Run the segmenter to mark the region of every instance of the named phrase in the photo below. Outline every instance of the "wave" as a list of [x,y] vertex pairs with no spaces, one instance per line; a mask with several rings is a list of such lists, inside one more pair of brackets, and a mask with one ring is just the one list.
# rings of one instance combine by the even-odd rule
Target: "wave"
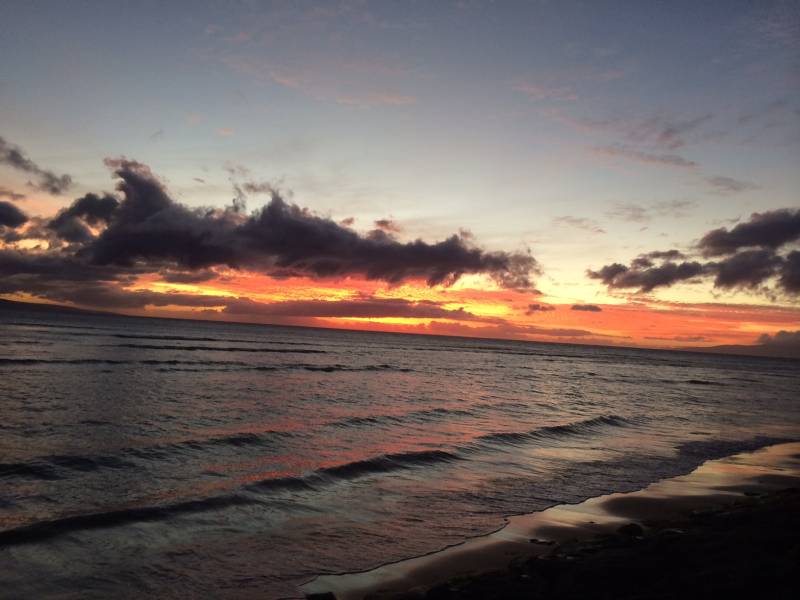
[[148,506],[64,517],[0,531],[0,546],[19,545],[43,541],[73,532],[109,528],[141,522],[164,520],[177,515],[223,509],[234,506],[261,504],[260,500],[239,494],[232,494],[157,506]]
[[[545,358],[561,358],[594,360],[592,358],[565,353],[556,352],[551,344],[545,347],[534,342],[524,342],[531,347],[527,348],[511,348],[507,345],[489,346],[480,346],[442,345],[438,347],[412,347],[412,349],[418,351],[441,352],[458,352],[482,354],[486,353],[499,355],[520,356],[525,356]],[[565,346],[569,344],[558,344],[561,346]]]
[[355,416],[327,423],[327,426],[339,428],[347,428],[352,426],[356,427],[378,425],[387,422],[398,422],[402,419],[389,415],[383,415],[381,416]]
[[479,436],[475,439],[481,444],[502,445],[513,445],[533,441],[552,439],[577,435],[592,434],[605,427],[624,427],[632,424],[632,420],[616,415],[603,415],[567,424],[547,426],[523,432],[506,432],[490,433]]
[[725,384],[718,382],[706,380],[695,379],[691,379],[686,381],[686,383],[694,385],[717,386],[724,386]]
[[403,372],[413,372],[413,369],[393,366],[388,364],[357,366],[349,366],[340,364],[328,365],[324,365],[304,363],[296,363],[292,364],[245,366],[242,370],[267,371],[300,370],[329,373],[340,372],[386,371]]
[[123,449],[118,453],[146,460],[156,460],[173,458],[184,452],[203,452],[210,449],[221,448],[241,448],[250,446],[261,447],[274,447],[280,439],[293,436],[293,432],[271,430],[259,433],[247,432],[240,432],[218,436],[199,439],[191,439],[149,446],[128,448]]
[[293,477],[272,478],[249,484],[244,488],[251,490],[288,490],[315,489],[320,486],[333,483],[351,480],[371,475],[398,471],[436,464],[465,460],[457,454],[441,450],[424,450],[390,454],[385,454],[365,459],[317,469],[303,476]]
[[251,339],[220,337],[169,335],[161,335],[129,333],[111,333],[114,328],[88,328],[73,326],[61,326],[73,329],[97,329],[103,331],[99,333],[86,331],[51,331],[49,325],[30,325],[36,327],[44,328],[47,335],[90,337],[113,338],[120,339],[170,341],[217,342],[254,344],[268,342],[272,344],[285,345],[315,346],[320,345],[312,342],[303,342],[269,339]]
[[364,476],[459,460],[457,455],[443,451],[420,451],[383,455],[367,459],[319,469],[305,476],[272,478],[242,486],[242,491],[224,495],[163,505],[139,507],[64,517],[0,531],[0,546],[18,545],[43,541],[73,532],[109,528],[143,522],[165,520],[179,515],[225,509],[230,507],[263,504],[262,500],[245,493],[251,491],[309,490],[314,488],[314,483],[323,484],[349,480]]
[[303,365],[302,368],[309,371],[332,372],[344,372],[351,371],[355,372],[362,371],[382,371],[409,372],[413,372],[412,368],[399,367],[387,364],[383,364],[362,366],[350,366],[338,364],[333,365]]
[[[157,372],[209,372],[226,370],[247,371],[277,371],[300,370],[329,373],[342,372],[355,372],[388,371],[404,373],[414,372],[412,368],[401,367],[385,364],[358,366],[351,366],[339,364],[327,365],[304,363],[298,363],[267,365],[253,365],[242,361],[206,360],[189,361],[172,359],[168,360],[146,359],[132,360],[110,359],[55,359],[33,358],[0,358],[0,366],[40,365],[142,365],[158,367]],[[289,350],[285,351],[276,349],[270,351],[288,353],[323,353],[326,351],[298,350]],[[220,369],[215,367],[228,367],[231,369]]]
[[0,343],[0,346],[18,346],[22,345],[35,346],[51,346],[55,343],[52,342],[32,339],[17,338],[19,339],[6,340]]
[[123,364],[131,361],[124,361],[108,359],[33,359],[35,358],[24,359],[0,358],[0,365],[21,365],[44,364]]
[[247,366],[247,364],[240,361],[197,361],[145,359],[139,360],[97,359],[52,359],[30,358],[0,358],[0,366],[5,365],[24,365],[47,364],[82,365],[91,365],[95,364],[108,365],[125,365],[132,364],[156,366],[163,365],[213,365],[236,366]]
[[13,463],[0,463],[0,479],[24,479],[55,480],[68,478],[70,471],[89,472],[104,469],[136,469],[142,466],[131,461],[137,459],[149,461],[173,459],[186,452],[202,452],[214,448],[273,447],[279,439],[292,436],[292,432],[268,431],[260,433],[244,432],[200,439],[192,439],[141,447],[131,447],[119,449],[115,454],[103,455],[58,455],[38,457],[27,462]]
[[33,323],[19,322],[7,322],[3,325],[10,326],[49,330],[52,328],[78,329],[85,330],[109,330],[109,327],[103,327],[83,325],[70,325],[58,323],[53,323],[48,321],[48,322]]
[[325,424],[331,427],[340,428],[357,427],[390,424],[421,423],[453,416],[473,416],[474,412],[458,409],[435,408],[433,409],[416,411],[408,413],[392,415],[353,416]]
[[[428,450],[384,454],[342,464],[319,468],[303,475],[269,478],[242,486],[238,491],[231,494],[158,506],[149,506],[68,517],[38,523],[0,532],[0,545],[29,543],[48,539],[70,532],[119,526],[136,522],[166,519],[181,514],[221,509],[264,502],[247,493],[270,493],[284,491],[305,491],[369,476],[468,460],[464,455],[477,448],[475,443],[452,451]],[[292,436],[291,432],[268,431],[262,433],[240,432],[199,440],[193,439],[150,447],[122,450],[119,455],[151,459],[164,457],[175,458],[176,452],[204,450],[210,446],[223,447],[261,446],[273,443],[275,437]],[[61,478],[61,469],[90,470],[102,468],[123,468],[131,464],[118,456],[104,457],[56,456],[27,463],[0,465],[0,477]],[[490,433],[477,438],[478,445],[516,444],[532,440],[556,438],[597,432],[600,428],[625,426],[634,422],[618,415],[605,415],[572,423],[545,427],[525,432]],[[471,414],[457,409],[435,408],[406,415],[350,418],[351,426],[359,423],[372,424],[386,418],[430,418],[455,412]]]
[[286,476],[288,477],[269,478],[246,485],[243,489],[254,491],[300,491],[313,489],[313,487],[304,477],[296,477]]
[[354,366],[350,366],[338,364],[330,365],[325,365],[305,363],[290,363],[288,364],[264,365],[244,365],[241,370],[266,371],[305,370],[307,371],[331,373],[338,372],[353,372],[376,371],[413,372],[413,369],[384,364],[378,365]]
[[346,480],[368,475],[407,469],[419,466],[463,460],[457,455],[449,452],[437,450],[424,451],[389,454],[335,466],[322,468],[314,472],[313,478],[330,478]]
[[56,480],[62,478],[55,468],[46,464],[34,463],[0,463],[0,479],[15,477],[30,478],[42,480]]
[[125,343],[112,346],[115,347],[154,350],[202,351],[235,352],[268,353],[283,353],[306,354],[323,354],[328,352],[324,350],[312,349],[259,348],[234,347],[194,346],[168,345],[144,344],[132,344]]
[[266,431],[268,432],[256,433],[251,432],[237,433],[215,437],[212,437],[201,440],[192,440],[181,442],[181,445],[197,448],[208,446],[232,446],[236,447],[251,446],[259,446],[272,445],[274,438],[291,437],[293,434],[283,431]]
[[244,370],[242,369],[235,369],[219,367],[220,368],[210,368],[204,367],[200,368],[184,367],[163,367],[155,369],[157,372],[168,373],[181,373],[185,372],[198,373],[226,372],[230,372],[233,370]]
[[277,340],[229,338],[198,337],[194,336],[164,335],[132,334],[95,334],[107,337],[112,337],[120,339],[138,339],[164,341],[181,341],[241,343],[263,343],[265,340],[272,344],[283,345],[291,345],[314,346],[319,344],[308,342],[297,342],[281,340]]
[[23,478],[45,480],[52,480],[63,479],[63,469],[86,472],[98,470],[104,468],[118,469],[136,467],[133,463],[114,456],[93,456],[55,455],[21,463],[0,463],[0,479],[11,478]]

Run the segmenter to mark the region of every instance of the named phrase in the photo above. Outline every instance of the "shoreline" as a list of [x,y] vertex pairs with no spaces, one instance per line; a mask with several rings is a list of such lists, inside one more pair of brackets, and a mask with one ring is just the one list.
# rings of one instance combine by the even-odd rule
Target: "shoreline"
[[[558,589],[558,582],[572,589],[581,569],[617,561],[628,566],[615,576],[594,576],[595,581],[603,580],[611,589],[608,597],[617,597],[634,570],[647,570],[645,558],[662,561],[665,545],[676,548],[677,556],[691,556],[701,548],[705,556],[734,552],[733,557],[720,557],[716,563],[698,566],[695,571],[727,569],[731,573],[745,573],[748,540],[759,534],[779,539],[782,531],[797,531],[800,500],[800,441],[767,446],[761,449],[706,462],[688,474],[656,482],[638,491],[599,496],[574,505],[557,505],[539,512],[509,518],[505,526],[495,532],[434,553],[389,564],[365,572],[318,577],[300,587],[309,600],[380,600],[422,598],[509,598],[539,596],[558,598],[573,596]],[[730,525],[723,537],[718,530],[720,519]],[[591,588],[591,594],[603,598],[602,590]],[[649,597],[638,588],[637,597]],[[762,558],[770,551],[761,549]],[[793,518],[793,525],[785,526]]]

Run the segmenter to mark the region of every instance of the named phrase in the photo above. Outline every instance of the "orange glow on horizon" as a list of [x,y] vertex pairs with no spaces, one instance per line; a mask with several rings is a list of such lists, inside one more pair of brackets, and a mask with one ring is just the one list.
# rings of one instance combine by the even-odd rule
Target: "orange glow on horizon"
[[[378,281],[350,277],[337,280],[300,277],[275,279],[260,274],[226,271],[207,281],[195,283],[170,283],[155,274],[143,276],[124,290],[176,295],[176,301],[160,306],[148,305],[140,309],[119,311],[125,314],[292,325],[389,332],[500,338],[523,340],[673,348],[755,343],[761,334],[796,329],[800,318],[800,307],[703,303],[687,304],[645,298],[626,301],[616,298],[614,303],[597,304],[599,311],[573,311],[574,299],[499,288],[484,277],[471,277],[451,287],[429,286],[423,281],[410,281],[394,286]],[[317,303],[311,308],[318,309],[322,303],[338,303],[342,300],[354,306],[376,304],[396,302],[408,310],[397,314],[329,314],[323,307],[317,316],[285,310],[270,314],[269,307],[283,305],[291,310],[305,302]],[[226,302],[243,300],[265,311],[251,313],[226,310]],[[187,296],[220,298],[197,305],[184,305],[179,301]],[[550,305],[554,310],[527,312],[530,304]],[[19,300],[40,302],[44,299],[26,295]]]

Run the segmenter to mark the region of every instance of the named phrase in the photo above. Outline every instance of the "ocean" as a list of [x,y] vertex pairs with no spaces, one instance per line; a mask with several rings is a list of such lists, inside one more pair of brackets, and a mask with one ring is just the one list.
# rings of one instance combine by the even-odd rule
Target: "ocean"
[[651,482],[690,471],[704,461],[775,442],[800,439],[800,362],[788,360],[526,342],[358,332],[4,309],[0,319],[0,598],[302,598],[297,586],[319,575],[358,571],[440,549],[500,528],[507,517],[610,492],[638,489]]

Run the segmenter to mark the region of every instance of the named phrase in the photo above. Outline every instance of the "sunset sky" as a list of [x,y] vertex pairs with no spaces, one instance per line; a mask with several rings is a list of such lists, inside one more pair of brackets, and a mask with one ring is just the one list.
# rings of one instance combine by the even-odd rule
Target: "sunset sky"
[[143,314],[345,328],[663,347],[774,343],[800,328],[800,4],[794,1],[735,2],[481,2],[42,2],[9,0],[0,7],[0,297]]

